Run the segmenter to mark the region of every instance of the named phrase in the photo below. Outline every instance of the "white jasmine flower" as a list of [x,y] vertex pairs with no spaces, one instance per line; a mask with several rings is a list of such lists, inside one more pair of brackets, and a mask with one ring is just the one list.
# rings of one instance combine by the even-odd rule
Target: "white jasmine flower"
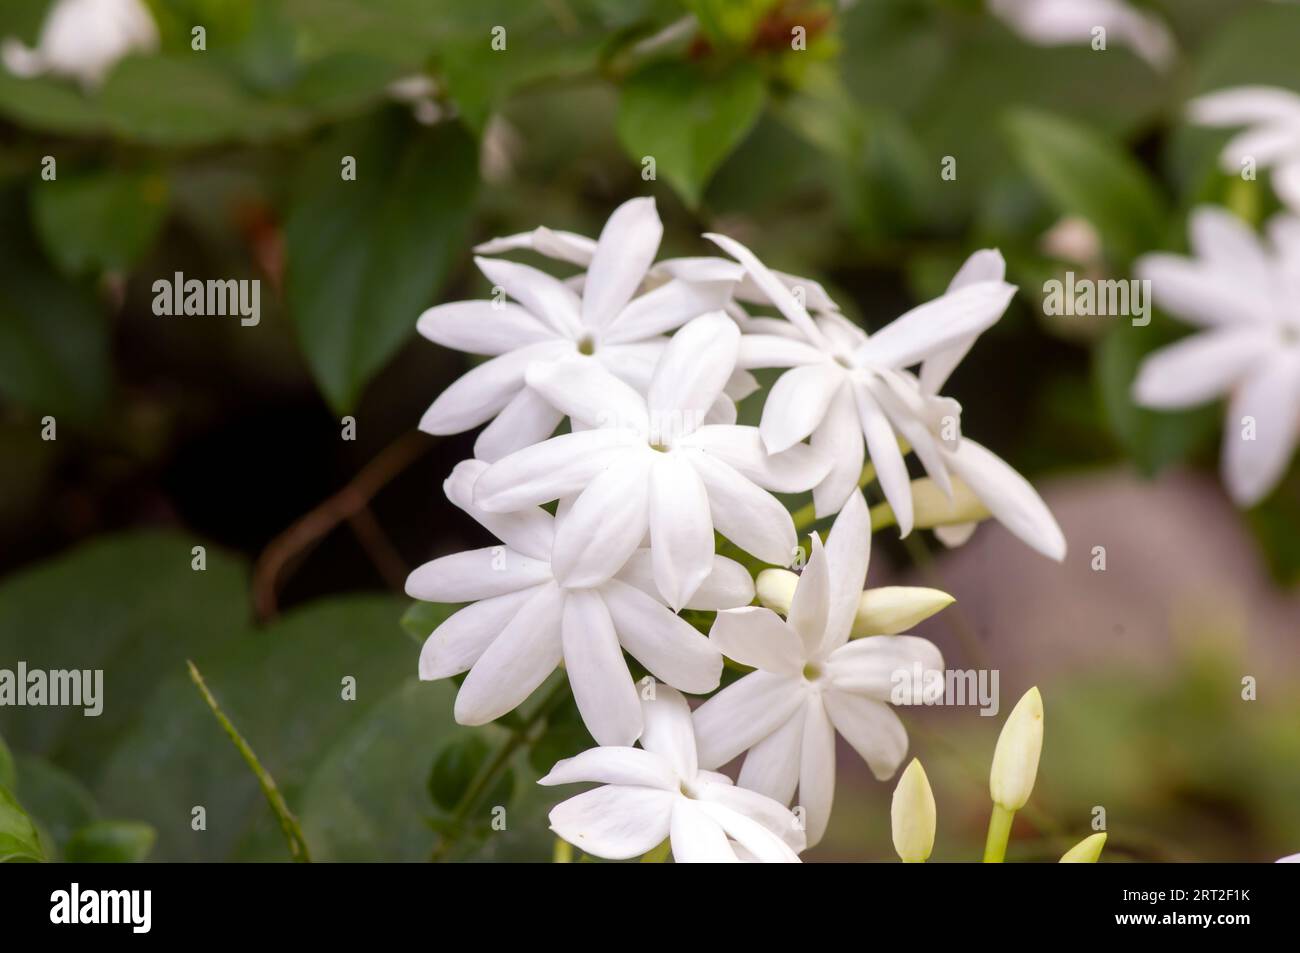
[[427,126],[435,125],[445,117],[444,111],[437,98],[441,91],[437,83],[430,76],[418,73],[403,77],[389,84],[386,91],[393,100],[410,106],[412,114],[419,124]]
[[1200,124],[1217,127],[1249,127],[1227,141],[1220,155],[1221,168],[1229,175],[1240,175],[1248,160],[1254,166],[1270,169],[1273,188],[1284,203],[1300,215],[1300,94],[1288,89],[1263,86],[1243,86],[1218,91],[1198,98],[1190,103],[1188,110],[1191,119]]
[[902,861],[912,863],[925,862],[932,852],[937,822],[936,804],[927,776],[919,760],[914,758],[903,772],[895,789],[891,804],[891,833],[896,852]]
[[675,862],[799,862],[798,852],[804,849],[804,836],[793,813],[776,801],[732,784],[727,776],[699,769],[690,711],[683,696],[667,686],[655,686],[649,698],[642,701],[645,728],[640,747],[599,747],[561,761],[539,783],[548,785],[597,781],[601,786],[564,801],[549,813],[552,831],[588,854],[609,859],[627,859],[647,853],[668,838]]
[[[771,333],[748,333],[741,342],[740,365],[747,368],[790,367],[776,382],[765,404],[760,429],[765,447],[776,454],[811,436],[811,445],[832,457],[833,467],[813,492],[817,515],[834,514],[855,491],[868,451],[881,487],[893,510],[903,536],[913,528],[910,480],[898,437],[906,439],[930,474],[944,487],[948,478],[941,447],[959,437],[960,405],[922,390],[901,369],[925,361],[935,370],[922,372],[942,384],[977,335],[998,320],[1016,290],[1004,281],[965,267],[943,296],[908,312],[871,336],[842,316],[825,310],[814,319],[777,277],[743,246],[723,236],[708,236],[737,259],[789,322],[768,322]],[[1002,260],[995,251],[980,254]]]
[[838,516],[823,548],[817,535],[812,536],[812,555],[799,580],[785,621],[767,608],[747,607],[719,612],[709,637],[726,656],[756,669],[713,696],[694,712],[701,765],[713,770],[748,750],[738,783],[787,804],[798,788],[810,847],[822,838],[830,815],[835,783],[835,734],[838,729],[881,780],[893,775],[908,750],[906,730],[887,702],[897,695],[900,682],[910,687],[914,670],[924,673],[924,690],[934,691],[934,673],[942,670],[942,656],[931,642],[907,635],[879,635],[848,641],[869,563],[870,521],[863,497],[854,493]]
[[800,443],[777,455],[766,452],[756,428],[734,425],[734,406],[724,402],[733,416],[712,416],[741,346],[737,326],[720,312],[693,319],[675,334],[658,362],[644,396],[593,361],[539,364],[527,371],[528,386],[585,429],[561,435],[502,458],[486,470],[475,485],[475,503],[491,512],[505,512],[577,496],[556,533],[552,562],[558,582],[574,588],[597,586],[617,572],[649,533],[655,581],[664,598],[674,609],[685,606],[712,569],[715,529],[743,549],[772,564],[787,565],[797,541],[789,511],[766,490],[800,493],[823,479],[830,463],[820,451]]
[[158,46],[158,32],[147,6],[139,0],[57,0],[46,16],[34,50],[15,38],[6,38],[0,48],[0,55],[7,70],[16,76],[28,78],[46,74],[75,78],[87,89],[100,86],[108,74],[119,61],[132,53],[153,51]]
[[1173,38],[1166,26],[1158,18],[1134,8],[1123,0],[989,0],[990,10],[1025,40],[1041,45],[1092,44],[1097,29],[1105,29],[1106,38],[1127,46],[1154,68],[1165,70],[1173,59],[1175,48]]
[[1144,256],[1135,266],[1140,277],[1150,280],[1154,300],[1166,311],[1204,330],[1149,355],[1141,366],[1132,392],[1137,403],[1158,409],[1194,406],[1225,395],[1229,396],[1222,451],[1222,478],[1237,505],[1250,506],[1264,498],[1283,476],[1300,435],[1300,299],[1300,218],[1282,214],[1270,221],[1265,242],[1235,216],[1223,210],[1203,206],[1193,213],[1190,226],[1192,258],[1160,253]]
[[[475,443],[476,456],[491,461],[549,437],[564,415],[524,383],[528,368],[581,357],[639,388],[645,387],[666,340],[661,335],[704,313],[721,309],[729,296],[728,282],[698,283],[672,280],[637,296],[659,246],[663,230],[652,198],[625,201],[610,217],[593,252],[581,295],[567,283],[529,266],[502,259],[475,258],[480,271],[511,301],[460,301],[431,308],[420,317],[417,328],[426,338],[450,348],[492,357],[465,374],[440,395],[422,418],[421,429],[436,435],[462,432],[492,420]],[[510,247],[490,242],[488,248]]]
[[[695,629],[664,606],[654,586],[648,550],[634,552],[617,576],[591,588],[567,587],[557,581],[550,562],[558,521],[537,507],[508,514],[487,513],[472,503],[472,487],[488,465],[481,461],[460,462],[444,485],[449,499],[494,533],[504,544],[438,558],[412,571],[405,588],[413,598],[442,603],[472,602],[446,620],[426,639],[418,669],[423,680],[436,680],[469,671],[456,698],[455,715],[460,724],[484,725],[520,705],[563,661],[579,709],[591,733],[601,744],[631,744],[642,732],[642,719],[635,686],[622,655],[624,648],[657,677],[687,692],[706,693],[718,685],[722,662],[717,649]],[[688,606],[708,610],[745,605],[753,598],[753,584],[742,565],[716,555]]]

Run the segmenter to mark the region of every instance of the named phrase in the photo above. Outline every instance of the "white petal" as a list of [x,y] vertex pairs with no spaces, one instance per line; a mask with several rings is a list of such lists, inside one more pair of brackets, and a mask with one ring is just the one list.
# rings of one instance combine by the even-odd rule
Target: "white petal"
[[721,826],[695,802],[683,797],[675,800],[672,812],[670,837],[674,860],[678,863],[730,863],[739,861]]
[[1271,182],[1274,190],[1278,196],[1293,212],[1300,214],[1300,161],[1293,161],[1278,164],[1271,172]]
[[823,694],[825,709],[835,728],[849,743],[868,765],[878,781],[891,778],[906,755],[908,744],[906,730],[897,714],[886,704],[854,694],[833,690]]
[[742,664],[761,670],[789,676],[801,676],[805,661],[803,645],[797,632],[770,609],[748,606],[741,608],[718,612],[708,638],[722,654]]
[[698,283],[714,282],[737,283],[744,277],[744,268],[737,263],[717,256],[698,256],[665,259],[652,266],[649,276],[658,280],[677,279]]
[[1195,334],[1154,352],[1144,359],[1133,386],[1133,399],[1143,405],[1155,408],[1172,408],[1199,405],[1219,397],[1251,372],[1252,368],[1269,357],[1275,346],[1276,336],[1262,329],[1230,327]]
[[793,521],[785,507],[774,497],[744,477],[730,466],[703,453],[697,453],[690,458],[708,493],[714,529],[744,550],[767,562],[781,566],[788,565],[792,559],[797,542]]
[[[947,290],[951,292],[972,284],[983,282],[1001,282],[1005,280],[1005,260],[997,249],[982,249],[971,254],[950,282]],[[927,393],[938,393],[974,343],[978,336],[969,336],[927,358],[920,371],[921,385]]]
[[749,749],[743,762],[738,781],[740,786],[762,794],[787,806],[793,797],[799,780],[802,741],[804,729],[804,715],[802,707],[780,727]]
[[910,687],[918,671],[923,681],[931,678],[926,673],[943,671],[943,661],[939,650],[928,640],[908,635],[880,636],[859,639],[835,649],[827,661],[826,674],[835,689],[882,701],[890,700],[897,686]]
[[835,395],[821,424],[813,433],[811,440],[812,448],[831,460],[831,468],[824,479],[813,488],[815,515],[822,517],[837,512],[852,495],[858,495],[858,485],[865,461],[865,447],[852,389],[845,386]]
[[556,333],[543,324],[523,308],[506,302],[498,303],[480,300],[452,302],[427,309],[417,321],[417,330],[424,337],[444,347],[476,354],[498,355],[523,346],[553,339]]
[[564,415],[531,388],[524,387],[513,397],[490,424],[481,431],[474,444],[476,459],[492,463],[520,449],[542,442],[553,435]]
[[657,252],[663,229],[652,198],[634,198],[621,204],[611,215],[601,232],[593,258],[588,268],[582,303],[582,323],[589,328],[603,327],[617,317],[639,287]]
[[629,786],[642,786],[676,792],[679,788],[678,776],[667,761],[650,751],[628,746],[603,746],[590,749],[556,763],[547,775],[538,780],[538,784],[549,786],[562,784],[592,782],[603,784]]
[[530,558],[505,547],[493,546],[444,556],[417,567],[406,579],[405,593],[415,599],[431,602],[451,603],[475,601],[519,591],[552,580],[551,567],[547,562]]
[[1240,86],[1221,90],[1199,97],[1188,104],[1188,115],[1196,123],[1214,126],[1236,126],[1269,121],[1300,122],[1300,95],[1283,88],[1264,86]]
[[589,731],[599,745],[630,745],[640,736],[642,729],[641,709],[635,685],[627,667],[609,612],[600,596],[592,591],[578,590],[568,592],[563,611],[562,630],[564,661],[576,704]]
[[571,588],[595,586],[614,576],[640,544],[647,531],[650,451],[622,456],[593,478],[557,526],[551,566],[556,578],[561,584]]
[[865,363],[894,368],[909,366],[960,343],[992,326],[1002,315],[1015,292],[1015,286],[993,281],[968,285],[912,309],[872,335],[858,354]]
[[710,698],[694,712],[695,731],[701,767],[711,769],[722,766],[779,728],[806,700],[808,693],[806,685],[801,678],[756,671],[739,679]]
[[[806,848],[806,839],[798,819],[779,799],[775,799],[756,790],[727,783],[706,783],[699,792],[699,802],[718,805],[757,823],[796,853]],[[802,722],[802,716],[798,713],[791,721]],[[796,782],[798,769],[796,760],[793,775]],[[742,838],[729,830],[733,837],[743,842]]]
[[[685,607],[691,609],[710,611],[733,608],[750,604],[754,597],[754,583],[748,571],[739,562],[714,554],[709,575]],[[629,559],[616,577],[661,603],[665,601],[654,580],[653,559],[648,549],[639,549]]]
[[671,765],[679,779],[688,780],[696,776],[698,769],[694,729],[689,706],[680,693],[668,686],[655,685],[653,694],[642,692],[641,703],[645,728],[641,741],[643,748],[654,753]]
[[436,680],[449,677],[468,670],[479,658],[489,645],[504,629],[519,611],[538,592],[534,587],[476,602],[461,609],[442,622],[429,636],[423,645],[419,661],[419,676],[421,680]]
[[489,465],[480,460],[466,460],[458,463],[442,486],[447,499],[468,514],[509,547],[533,559],[549,563],[554,535],[554,518],[540,508],[532,507],[509,513],[496,513],[485,511],[474,503],[473,494],[478,479]]
[[812,320],[804,306],[799,303],[786,284],[768,268],[746,247],[726,236],[708,233],[703,236],[718,245],[742,264],[762,295],[804,334],[808,341],[819,346],[824,343],[824,337]]
[[764,444],[769,452],[775,453],[785,450],[809,436],[824,418],[832,400],[845,384],[845,371],[829,361],[792,368],[781,375],[773,386],[765,403],[760,428]]
[[802,340],[774,334],[747,333],[742,336],[737,363],[739,367],[748,369],[793,367],[810,364],[820,364],[826,360],[826,354]]
[[723,314],[714,312],[694,319],[677,331],[664,351],[652,378],[646,401],[653,414],[672,414],[681,419],[659,422],[660,427],[672,426],[671,433],[688,433],[696,429],[713,403],[722,392],[734,368],[741,335],[735,324]]
[[799,863],[798,855],[779,837],[761,824],[739,812],[713,801],[701,800],[695,802],[704,813],[711,818],[758,863]]
[[[1223,440],[1223,476],[1234,501],[1243,506],[1250,506],[1264,498],[1284,475],[1300,434],[1300,347],[1292,346],[1279,352],[1244,382],[1231,399]],[[1255,422],[1253,439],[1244,439],[1246,429],[1243,419],[1251,416]]]
[[530,313],[548,325],[559,335],[575,340],[581,335],[580,311],[581,301],[576,293],[559,280],[535,268],[506,260],[475,257],[475,263],[493,285],[502,289],[506,295],[518,302]]
[[963,438],[956,451],[947,454],[950,467],[967,485],[994,516],[1015,535],[1040,553],[1058,561],[1064,560],[1066,541],[1055,519],[1033,487],[1016,471],[981,445],[968,438]]
[[676,612],[687,604],[713,569],[714,535],[707,494],[703,483],[692,466],[677,452],[655,454],[649,477],[649,526],[654,573],[658,589],[671,608]]
[[881,409],[863,384],[853,390],[868,452],[876,473],[876,478],[893,511],[901,536],[905,537],[912,531],[913,519],[910,479],[904,459],[891,426]]
[[860,603],[868,569],[871,544],[871,527],[869,511],[861,494],[854,493],[843,508],[832,527],[825,546],[825,556],[830,570],[828,612],[825,626],[826,635],[821,647],[823,651],[833,650],[847,642]]
[[554,670],[561,660],[560,622],[564,598],[558,587],[549,584],[542,587],[518,612],[502,632],[486,649],[467,675],[456,698],[454,712],[457,723],[468,725],[486,724],[514,709],[534,691]]
[[798,803],[804,810],[808,846],[815,846],[823,837],[830,817],[834,794],[836,770],[835,747],[835,731],[819,694],[813,694],[805,707],[800,765]]
[[435,435],[444,435],[458,433],[484,423],[503,409],[522,387],[527,369],[534,361],[549,361],[555,359],[567,345],[561,342],[550,341],[524,347],[490,359],[474,367],[448,386],[424,414],[419,426],[422,431]]
[[534,365],[526,375],[527,384],[544,397],[551,405],[564,414],[590,427],[606,427],[629,428],[643,432],[649,427],[645,400],[635,389],[614,375],[598,361],[583,356],[566,360]]
[[633,431],[613,428],[603,428],[559,435],[537,445],[518,451],[491,464],[474,485],[474,503],[489,512],[509,512],[577,494],[599,473],[632,448],[639,449],[643,444],[642,438]]
[[731,286],[724,282],[699,283],[673,280],[632,300],[601,334],[601,344],[615,344],[641,341],[674,330],[694,318],[707,313],[722,310],[726,305]]
[[516,250],[533,250],[547,257],[577,265],[584,268],[589,264],[595,252],[596,242],[591,238],[566,231],[539,227],[533,231],[493,239],[475,246],[473,250],[478,255],[493,255]]
[[830,594],[830,579],[833,569],[829,564],[820,537],[815,533],[810,536],[811,551],[806,565],[801,573],[792,598],[787,620],[790,625],[801,637],[807,657],[816,659],[826,631],[828,618]]
[[597,347],[594,357],[608,370],[621,380],[630,385],[639,393],[644,394],[648,388],[655,368],[668,342],[668,338],[655,338],[645,341],[622,344],[602,344]]
[[731,399],[734,403],[738,403],[759,390],[761,386],[757,379],[752,373],[737,366],[729,378],[724,390],[725,396]]
[[791,493],[803,492],[818,484],[830,470],[831,454],[801,443],[779,453],[769,453],[757,428],[749,426],[707,424],[679,442],[679,446],[700,449],[728,465],[759,486],[776,492]]
[[696,629],[650,596],[634,587],[615,579],[599,587],[623,647],[659,680],[683,691],[698,694],[712,691],[719,684],[723,662],[718,650]]
[[652,788],[615,785],[608,785],[580,794],[557,805],[549,814],[550,827],[559,836],[587,854],[613,860],[629,859],[646,853],[662,843],[669,833],[674,803],[679,799],[678,795]]
[[1151,281],[1151,295],[1156,304],[1181,320],[1204,326],[1213,326],[1236,323],[1249,324],[1265,320],[1267,315],[1260,312],[1259,297],[1234,281],[1231,274],[1209,268],[1205,265],[1182,257],[1163,253],[1142,256],[1134,263],[1134,271],[1140,279]]
[[1243,285],[1266,285],[1271,279],[1272,265],[1264,245],[1259,236],[1238,216],[1222,208],[1211,206],[1203,206],[1195,209],[1189,219],[1190,243],[1197,257],[1216,266],[1233,271],[1238,275]]

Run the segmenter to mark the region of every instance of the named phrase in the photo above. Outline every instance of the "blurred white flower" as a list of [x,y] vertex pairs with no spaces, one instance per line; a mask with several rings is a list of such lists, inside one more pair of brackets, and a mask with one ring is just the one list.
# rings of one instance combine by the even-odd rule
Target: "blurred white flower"
[[1104,29],[1107,39],[1126,45],[1156,69],[1166,69],[1173,59],[1175,48],[1173,37],[1163,22],[1154,16],[1136,9],[1122,0],[989,0],[989,9],[1025,40],[1041,45],[1091,44],[1096,29]]
[[694,716],[701,766],[716,769],[747,750],[738,784],[789,804],[797,785],[810,847],[822,839],[829,818],[835,786],[835,734],[838,729],[881,780],[892,776],[907,752],[907,734],[901,721],[888,704],[903,683],[909,700],[921,701],[913,694],[913,673],[922,673],[922,690],[935,690],[935,675],[944,665],[938,649],[926,639],[903,635],[876,635],[849,642],[869,561],[870,521],[863,497],[854,493],[836,519],[823,549],[818,536],[812,536],[812,554],[800,577],[785,620],[768,608],[748,607],[719,612],[709,638],[725,656],[757,669],[720,691],[697,709]]
[[[481,725],[506,714],[528,697],[563,661],[578,707],[591,733],[601,744],[630,744],[642,733],[641,712],[634,684],[621,652],[625,649],[658,678],[687,692],[704,693],[718,686],[722,663],[718,650],[694,628],[663,605],[654,586],[649,551],[635,551],[616,577],[592,588],[567,588],[556,581],[550,562],[557,521],[538,507],[504,515],[486,512],[472,503],[472,487],[488,465],[481,461],[463,461],[443,485],[448,498],[506,544],[440,557],[414,570],[407,581],[407,593],[415,599],[446,603],[472,602],[446,620],[426,639],[418,669],[423,680],[437,680],[469,670],[455,702],[455,717],[460,724]],[[746,605],[753,598],[753,585],[744,567],[717,555],[688,606],[710,610]]]
[[0,46],[0,57],[9,73],[25,78],[48,74],[75,78],[87,89],[98,87],[117,63],[129,54],[155,50],[158,44],[158,32],[147,6],[139,0],[57,0],[47,15],[40,32],[35,50],[15,38],[6,38]]
[[721,393],[735,363],[741,336],[735,324],[720,312],[693,319],[674,335],[658,362],[644,396],[593,360],[536,364],[527,372],[527,386],[575,422],[575,431],[513,453],[490,465],[475,485],[475,503],[491,512],[505,512],[577,496],[556,533],[552,561],[557,580],[570,587],[595,587],[617,572],[648,534],[656,584],[664,598],[675,610],[685,605],[712,569],[715,529],[743,549],[774,565],[788,565],[797,539],[789,511],[767,491],[803,492],[822,480],[830,461],[817,449],[798,444],[781,453],[768,454],[756,428],[735,425],[735,406]]
[[1217,91],[1192,101],[1188,108],[1189,117],[1199,124],[1217,127],[1248,126],[1227,142],[1220,155],[1221,168],[1229,175],[1240,175],[1248,161],[1260,168],[1270,168],[1272,185],[1279,197],[1293,211],[1300,214],[1300,94],[1288,89],[1262,86],[1244,86]]
[[[784,322],[769,319],[742,338],[739,362],[743,368],[790,367],[776,382],[765,403],[760,428],[765,447],[778,453],[811,436],[811,445],[833,457],[832,469],[813,492],[817,515],[834,514],[855,491],[867,452],[879,483],[894,512],[903,536],[913,528],[910,480],[898,437],[905,439],[934,479],[946,488],[948,479],[942,445],[956,444],[960,433],[960,405],[935,393],[981,332],[998,320],[1016,290],[1000,277],[1001,256],[994,252],[976,253],[941,297],[913,309],[871,336],[837,313],[823,311],[814,318],[782,282],[745,247],[724,236],[707,235],[744,265],[749,275],[788,320]],[[901,369],[923,362],[922,389]],[[1000,266],[996,277],[971,266],[991,258]]]
[[[570,284],[527,265],[500,259],[477,257],[478,267],[500,292],[495,300],[454,302],[430,308],[418,319],[418,331],[430,340],[453,349],[493,356],[452,383],[434,402],[421,420],[421,429],[436,435],[462,432],[492,420],[475,441],[475,456],[491,461],[548,438],[564,415],[524,383],[529,366],[582,359],[643,390],[666,340],[661,335],[702,314],[722,308],[730,294],[730,282],[697,283],[673,280],[637,296],[662,239],[662,227],[652,198],[636,198],[624,203],[611,215],[597,242],[581,295]],[[508,239],[484,247],[497,251],[516,246]]]
[[410,106],[413,116],[419,124],[429,126],[434,125],[444,118],[444,111],[437,99],[440,92],[438,84],[429,76],[417,73],[403,77],[389,84],[387,94],[396,101]]
[[558,804],[549,814],[551,829],[562,838],[590,855],[611,859],[627,859],[647,853],[668,839],[675,862],[799,862],[798,852],[804,849],[804,836],[793,813],[776,801],[732,784],[725,775],[699,770],[690,711],[684,698],[670,687],[656,685],[651,696],[642,701],[645,728],[640,747],[598,747],[561,761],[539,783],[545,785],[596,782],[602,785]]
[[1275,863],[1300,863],[1300,853],[1289,855],[1278,859]]
[[1241,506],[1253,505],[1266,496],[1283,476],[1300,436],[1300,230],[1300,218],[1283,214],[1269,221],[1265,242],[1231,212],[1204,206],[1193,213],[1190,223],[1191,258],[1162,253],[1143,256],[1134,266],[1139,277],[1151,281],[1153,300],[1169,313],[1204,330],[1148,355],[1141,366],[1133,387],[1134,400],[1146,407],[1161,409],[1195,406],[1228,394],[1228,409],[1222,446],[1222,477],[1233,499]]

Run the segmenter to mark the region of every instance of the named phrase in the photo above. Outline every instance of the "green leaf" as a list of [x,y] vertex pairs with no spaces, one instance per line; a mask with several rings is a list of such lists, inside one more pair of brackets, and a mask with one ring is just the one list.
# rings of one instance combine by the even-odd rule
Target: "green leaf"
[[414,601],[408,608],[401,618],[401,626],[421,647],[431,633],[460,606],[454,605]]
[[[428,792],[434,803],[445,812],[454,811],[464,796],[487,766],[493,753],[493,748],[479,732],[465,732],[463,736],[448,741],[437,755],[428,779]],[[514,787],[514,777],[508,772],[499,779],[488,798],[489,803],[503,805],[509,803]]]
[[144,861],[154,845],[157,835],[153,827],[144,822],[104,820],[95,822],[75,832],[64,847],[64,860],[68,862],[93,863],[135,863]]
[[48,834],[47,843],[57,846],[66,844],[73,832],[98,819],[98,809],[93,797],[83,783],[66,771],[41,758],[24,755],[19,757],[17,766],[20,782],[14,790],[24,804],[29,806],[35,823],[43,834]]
[[104,412],[110,386],[108,335],[106,324],[93,297],[83,289],[65,281],[49,267],[23,225],[29,216],[23,195],[11,191],[0,195],[0,220],[8,223],[0,232],[0,395],[29,408],[34,413],[85,424],[93,422]]
[[[286,230],[289,303],[303,349],[324,394],[336,412],[353,408],[365,385],[413,332],[421,309],[432,302],[464,242],[478,177],[474,142],[460,126],[443,123],[431,129],[415,126],[401,110],[393,109],[364,122],[342,126],[312,153],[299,177],[302,186],[290,212]],[[356,181],[342,179],[342,161],[346,155],[356,159]]]
[[167,210],[168,183],[163,173],[144,171],[121,171],[108,169],[79,173],[67,171],[54,181],[36,183],[32,193],[32,209],[35,228],[47,254],[66,274],[80,276],[102,271],[126,271],[148,251],[163,224]]
[[670,61],[650,65],[630,77],[622,90],[617,125],[618,137],[629,156],[639,165],[648,156],[655,160],[656,173],[667,179],[691,207],[697,207],[710,177],[755,124],[762,111],[766,96],[763,78],[755,66],[740,62],[714,73],[707,65]]
[[13,756],[2,735],[0,737],[0,786],[15,791],[17,778]]
[[695,14],[701,28],[711,41],[722,46],[740,46],[749,42],[767,13],[777,5],[777,0],[684,0],[684,5]]
[[1015,157],[1059,213],[1083,217],[1095,226],[1112,261],[1125,264],[1140,252],[1159,245],[1166,214],[1165,202],[1144,169],[1120,146],[1080,124],[1042,112],[1021,110],[1010,113],[1006,123]]
[[0,862],[23,861],[45,861],[46,855],[35,826],[31,819],[8,788],[0,786]]

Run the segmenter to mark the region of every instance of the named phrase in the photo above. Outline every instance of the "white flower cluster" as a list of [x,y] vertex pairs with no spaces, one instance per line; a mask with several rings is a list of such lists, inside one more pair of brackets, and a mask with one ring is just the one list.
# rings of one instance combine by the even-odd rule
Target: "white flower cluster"
[[[934,645],[899,632],[952,601],[934,590],[864,591],[872,523],[859,481],[873,472],[901,531],[937,525],[950,545],[966,539],[977,520],[991,513],[1035,549],[1060,560],[1065,541],[1049,511],[1027,482],[984,448],[960,436],[960,406],[937,392],[978,335],[998,320],[1014,292],[996,251],[972,255],[944,294],[870,335],[844,317],[817,283],[771,271],[742,246],[723,236],[707,236],[731,256],[655,261],[663,229],[652,199],[637,198],[616,209],[597,240],[544,228],[480,245],[477,265],[495,287],[493,299],[442,304],[420,316],[419,332],[443,346],[490,357],[445,389],[423,417],[422,430],[445,435],[483,425],[472,459],[457,464],[445,485],[447,497],[490,531],[501,544],[435,559],[411,573],[407,593],[420,600],[467,604],[431,633],[420,656],[420,677],[437,680],[467,672],[454,705],[458,722],[478,726],[514,710],[562,664],[581,715],[599,747],[555,766],[543,784],[594,781],[606,785],[560,804],[550,818],[560,836],[595,856],[629,858],[670,838],[676,860],[792,860],[824,833],[833,795],[835,734],[841,733],[882,779],[892,775],[906,754],[906,732],[888,703],[895,672],[942,667]],[[817,535],[801,575],[768,568],[756,587],[746,567],[716,552],[716,536],[772,568],[802,563],[795,521],[775,494],[810,492],[818,518],[838,514],[824,547]],[[760,427],[738,425],[736,401],[756,390],[755,368],[787,368],[767,395]],[[585,269],[566,281],[495,254],[524,249]],[[724,656],[753,669],[692,712],[679,692],[702,695],[719,688]],[[676,613],[684,608],[718,612],[708,638]],[[714,770],[747,750],[738,787]],[[929,477],[910,481],[905,448],[913,450]],[[624,652],[654,677],[634,683]],[[787,808],[799,788],[799,816]]]

